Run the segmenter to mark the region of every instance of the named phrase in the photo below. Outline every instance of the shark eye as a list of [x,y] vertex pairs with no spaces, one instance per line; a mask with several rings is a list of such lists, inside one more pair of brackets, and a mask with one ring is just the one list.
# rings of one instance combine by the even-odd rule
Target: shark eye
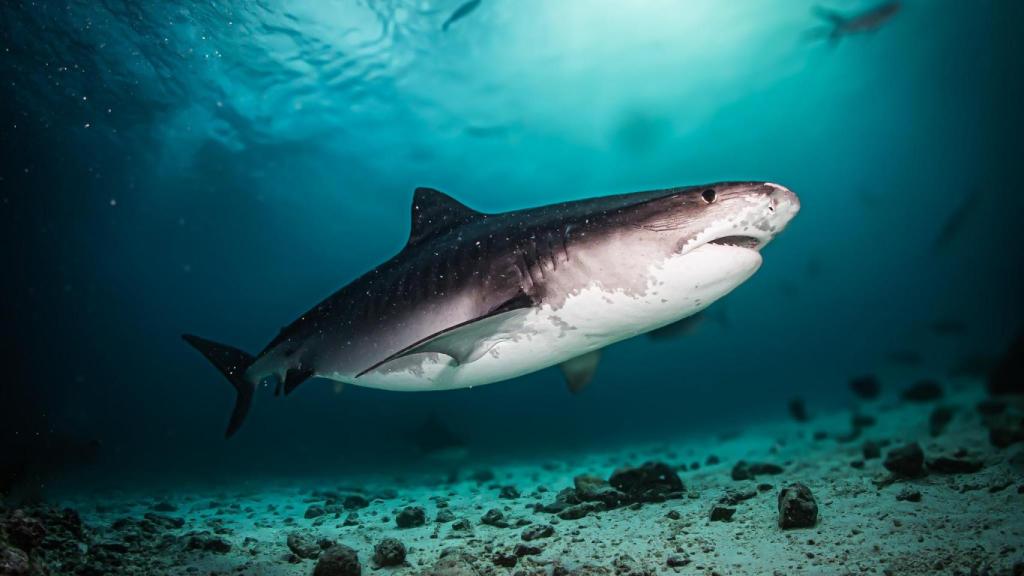
[[709,204],[714,202],[716,198],[716,192],[712,189],[705,189],[701,194],[704,201]]

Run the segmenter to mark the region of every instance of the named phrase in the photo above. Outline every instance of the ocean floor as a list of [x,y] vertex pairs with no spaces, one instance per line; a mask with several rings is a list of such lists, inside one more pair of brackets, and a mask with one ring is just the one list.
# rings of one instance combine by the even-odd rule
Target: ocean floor
[[[321,478],[174,494],[96,494],[68,499],[57,506],[0,510],[5,527],[0,544],[0,575],[39,573],[62,574],[218,574],[330,576],[365,573],[479,575],[500,574],[725,574],[1023,574],[1024,568],[1024,404],[1020,399],[990,399],[979,385],[962,382],[953,391],[925,382],[907,391],[858,400],[855,410],[760,425],[731,438],[693,437],[655,445],[577,455],[567,460],[465,468],[455,481],[434,474],[416,478]],[[866,397],[873,393],[873,383],[865,380],[858,389]]]

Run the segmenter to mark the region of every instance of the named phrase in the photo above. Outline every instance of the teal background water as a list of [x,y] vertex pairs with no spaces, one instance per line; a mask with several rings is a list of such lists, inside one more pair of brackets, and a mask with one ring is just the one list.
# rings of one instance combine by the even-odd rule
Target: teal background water
[[[58,433],[102,441],[101,459],[91,473],[108,482],[415,468],[420,465],[410,435],[432,413],[466,438],[477,459],[546,457],[597,446],[700,432],[730,432],[753,420],[784,417],[787,400],[803,396],[814,411],[847,403],[849,377],[876,372],[892,388],[926,376],[946,379],[950,366],[969,355],[996,355],[1021,321],[1020,194],[1020,3],[911,0],[878,32],[830,44],[813,38],[815,1],[489,0],[444,33],[439,27],[459,2],[378,2],[138,3],[108,2],[6,2],[1,6],[0,209],[5,259],[4,334],[3,435],[7,446]],[[483,211],[500,211],[604,194],[745,178],[781,182],[800,194],[804,210],[766,252],[762,271],[721,302],[696,334],[671,342],[629,341],[608,349],[595,383],[581,396],[570,396],[554,368],[495,386],[441,393],[403,394],[311,382],[285,400],[261,392],[243,431],[228,443],[221,437],[234,392],[179,336],[188,331],[254,351],[310,305],[394,254],[406,241],[412,188],[434,186]],[[897,367],[886,358],[899,349],[919,352],[925,361],[918,367]],[[937,334],[930,325],[951,320],[966,326],[958,335]],[[851,13],[872,3],[838,0],[827,5]],[[951,236],[940,236],[952,214],[962,223]]]

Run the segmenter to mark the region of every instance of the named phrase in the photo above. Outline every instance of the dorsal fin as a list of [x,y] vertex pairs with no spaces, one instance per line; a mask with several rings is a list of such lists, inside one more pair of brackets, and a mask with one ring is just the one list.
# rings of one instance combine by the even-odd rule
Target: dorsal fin
[[421,187],[415,190],[412,207],[412,221],[410,234],[407,246],[412,246],[426,239],[448,231],[454,227],[484,215],[459,202],[450,196],[436,189]]

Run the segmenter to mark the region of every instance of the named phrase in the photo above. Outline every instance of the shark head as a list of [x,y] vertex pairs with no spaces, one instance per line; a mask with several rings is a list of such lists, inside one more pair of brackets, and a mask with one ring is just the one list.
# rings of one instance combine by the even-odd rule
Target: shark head
[[699,311],[749,279],[762,264],[761,250],[786,227],[799,210],[800,204],[796,195],[784,186],[763,182],[729,182],[641,193],[633,197],[633,201],[616,210],[604,242],[595,243],[595,251],[600,251],[605,261],[614,261],[615,284],[607,283],[612,291],[619,288],[635,294],[656,294],[665,301],[665,308],[653,313],[643,327],[657,327]]
[[778,184],[763,182],[728,182],[695,187],[670,190],[636,207],[632,219],[633,226],[661,234],[662,239],[671,243],[673,251],[679,255],[686,255],[712,246],[757,252],[781,232],[800,209],[799,199],[792,191]]

